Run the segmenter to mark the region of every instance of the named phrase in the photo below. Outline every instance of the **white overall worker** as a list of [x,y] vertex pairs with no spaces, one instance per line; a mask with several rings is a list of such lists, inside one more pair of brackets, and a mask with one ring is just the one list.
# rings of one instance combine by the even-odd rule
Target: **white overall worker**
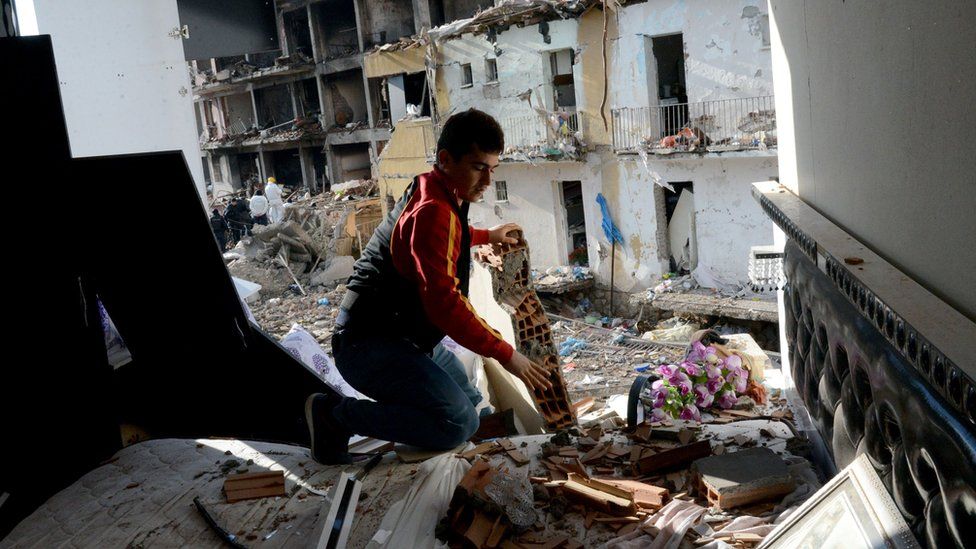
[[268,200],[269,206],[268,216],[270,223],[278,223],[283,219],[284,213],[284,207],[282,197],[282,192],[281,187],[277,185],[275,177],[268,177],[264,190],[264,194]]

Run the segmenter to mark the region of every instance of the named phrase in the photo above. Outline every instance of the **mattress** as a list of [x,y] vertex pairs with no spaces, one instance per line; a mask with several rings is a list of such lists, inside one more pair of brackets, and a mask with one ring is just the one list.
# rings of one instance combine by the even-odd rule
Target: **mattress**
[[[162,439],[143,442],[120,450],[114,457],[55,495],[15,527],[0,544],[0,548],[27,547],[219,547],[222,543],[192,504],[197,495],[223,529],[239,536],[240,541],[249,547],[308,546],[317,541],[321,528],[319,519],[328,501],[324,495],[344,467],[324,467],[311,459],[307,448],[283,444],[217,439]],[[367,476],[348,546],[362,546],[371,538],[388,506],[407,492],[415,467],[403,465],[390,455]],[[226,475],[246,471],[284,470],[286,495],[227,504],[221,491]]]

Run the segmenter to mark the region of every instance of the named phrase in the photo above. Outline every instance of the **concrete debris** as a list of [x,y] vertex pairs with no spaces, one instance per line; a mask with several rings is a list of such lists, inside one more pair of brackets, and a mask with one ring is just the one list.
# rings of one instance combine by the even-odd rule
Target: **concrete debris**
[[561,266],[548,268],[542,273],[532,270],[532,281],[534,289],[540,294],[563,294],[581,290],[591,287],[594,282],[594,276],[588,267],[576,266]]
[[296,118],[276,124],[270,123],[264,127],[253,126],[249,128],[244,128],[235,133],[216,133],[207,141],[201,144],[201,149],[213,149],[225,147],[241,147],[306,140],[323,140],[326,132],[322,127],[316,112],[308,116]]
[[[809,461],[787,453],[785,446],[745,449],[732,439],[727,445],[719,442],[737,432],[770,432],[775,438],[792,436],[778,421],[765,419],[778,410],[785,419],[789,411],[780,399],[758,411],[736,411],[730,424],[712,423],[709,417],[701,426],[679,421],[665,424],[641,424],[633,432],[613,425],[573,428],[550,435],[525,436],[484,442],[455,456],[472,463],[467,475],[461,480],[437,531],[437,537],[451,546],[484,547],[692,547],[696,546],[750,548],[762,542],[778,518],[792,512],[820,486]],[[717,500],[703,485],[722,494]],[[616,415],[609,407],[595,412]]]
[[408,38],[402,38],[397,42],[378,47],[375,51],[394,51],[405,50],[426,45],[432,41],[439,42],[459,37],[463,34],[479,34],[487,32],[491,28],[516,24],[523,26],[551,20],[565,19],[578,16],[590,7],[602,3],[597,0],[503,0],[496,5],[478,11],[473,17],[453,21],[429,30],[419,35]]
[[347,280],[352,274],[355,260],[352,256],[337,256],[328,260],[324,267],[311,277],[311,283],[314,285],[326,286]]
[[314,60],[299,51],[289,55],[276,58],[272,66],[260,66],[242,59],[216,72],[209,70],[198,70],[193,75],[194,92],[201,93],[211,92],[230,84],[245,83],[253,79],[301,70],[314,70]]

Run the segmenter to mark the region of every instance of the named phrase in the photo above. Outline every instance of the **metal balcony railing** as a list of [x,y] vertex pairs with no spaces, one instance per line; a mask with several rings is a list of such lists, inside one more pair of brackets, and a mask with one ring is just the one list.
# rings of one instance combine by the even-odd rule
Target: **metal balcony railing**
[[557,112],[540,115],[506,118],[498,120],[505,134],[506,155],[515,156],[523,154],[529,157],[560,157],[577,158],[585,152],[580,132],[582,128],[582,114],[575,112]]
[[717,152],[737,150],[764,149],[776,146],[776,124],[774,96],[766,96],[632,108],[618,108],[612,110],[613,149],[619,153],[634,153],[639,151],[672,152]]

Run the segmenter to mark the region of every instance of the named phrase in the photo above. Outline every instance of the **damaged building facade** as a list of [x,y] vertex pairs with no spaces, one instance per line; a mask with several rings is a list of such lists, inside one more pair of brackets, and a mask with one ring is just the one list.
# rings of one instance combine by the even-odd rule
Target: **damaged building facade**
[[[418,38],[375,49],[364,61],[367,79],[385,79],[391,112],[405,112],[410,101],[396,92],[404,81],[426,75],[432,87],[433,117],[409,117],[398,122],[387,150],[379,158],[379,183],[389,205],[416,174],[429,168],[438,128],[449,115],[474,106],[496,117],[505,131],[506,149],[485,200],[471,206],[471,223],[487,226],[510,221],[521,224],[534,245],[534,263],[542,268],[580,261],[589,263],[600,286],[609,287],[613,264],[613,288],[631,293],[653,286],[662,274],[682,268],[694,272],[702,286],[724,288],[747,282],[750,247],[772,243],[772,226],[750,196],[750,183],[777,178],[775,115],[766,4],[754,1],[690,3],[683,0],[661,0],[625,3],[603,10],[601,2],[499,2],[469,19],[447,23]],[[624,236],[611,259],[611,246],[601,228],[604,215],[596,198],[602,193],[609,214]]]
[[[450,20],[472,16],[479,7],[477,1],[431,2],[412,0],[327,0],[323,1],[278,0],[274,3],[279,49],[230,57],[190,61],[197,125],[206,179],[215,197],[232,192],[252,182],[274,176],[280,184],[314,191],[328,188],[330,184],[370,178],[377,158],[390,138],[391,123],[406,113],[390,111],[385,81],[368,77],[363,70],[363,53]],[[424,92],[424,78],[406,77],[399,91],[415,102]]]

